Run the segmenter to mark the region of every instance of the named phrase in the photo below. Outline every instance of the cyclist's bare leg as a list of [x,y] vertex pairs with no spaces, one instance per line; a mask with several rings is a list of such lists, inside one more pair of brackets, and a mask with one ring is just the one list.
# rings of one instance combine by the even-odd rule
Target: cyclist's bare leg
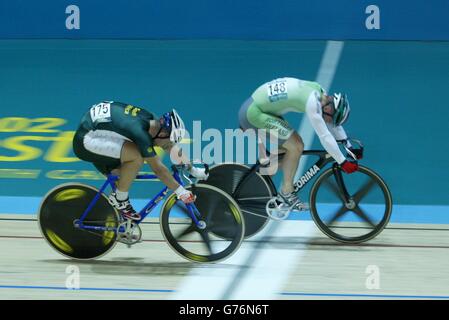
[[282,165],[283,161],[278,158],[279,155],[285,154],[287,150],[282,147],[278,147],[277,153],[273,153],[268,156],[267,153],[267,148],[263,141],[258,140],[258,145],[259,161],[262,165],[269,164],[269,165],[264,167],[260,172],[264,175],[273,176],[277,173],[279,169],[282,169]]
[[289,138],[282,146],[286,151],[283,161],[282,165],[283,169],[283,177],[284,177],[282,185],[281,190],[285,195],[294,191],[293,185],[294,179],[304,147],[303,141],[297,132],[293,132]]
[[118,176],[120,176],[120,168],[116,168],[116,169],[111,170],[111,174]]
[[117,183],[117,187],[120,191],[124,192],[128,192],[132,183],[134,180],[143,164],[143,159],[136,145],[132,142],[126,141],[123,146],[121,154],[121,158],[120,177]]

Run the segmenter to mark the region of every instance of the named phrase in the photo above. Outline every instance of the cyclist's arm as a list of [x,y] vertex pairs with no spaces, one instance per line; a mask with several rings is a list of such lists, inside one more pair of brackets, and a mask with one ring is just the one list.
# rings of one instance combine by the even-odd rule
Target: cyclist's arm
[[313,92],[309,97],[306,106],[306,113],[310,121],[312,126],[317,134],[319,138],[321,143],[328,153],[340,164],[344,162],[346,158],[342,153],[337,144],[336,140],[329,130],[322,116],[322,112],[321,105],[318,92]]
[[170,155],[170,159],[173,164],[184,164],[188,165],[188,170],[190,170],[192,166],[189,159],[183,152],[182,148],[178,145],[172,143],[166,146],[168,147],[163,149]]
[[174,143],[167,139],[165,140],[168,140],[164,143],[158,145],[165,151],[168,152],[170,152],[171,148],[175,145]]
[[333,124],[327,123],[326,124],[326,125],[328,129],[337,141],[338,140],[345,140],[347,139],[347,135],[343,127],[341,126],[334,126]]
[[326,123],[328,129],[337,141],[338,142],[345,142],[346,147],[348,147],[348,148],[352,146],[350,142],[348,141],[348,137],[343,127],[344,126],[335,126],[332,124]]
[[153,156],[155,157],[148,157],[144,158],[145,162],[147,162],[150,166],[155,175],[171,190],[175,190],[179,187],[179,183],[174,179],[171,173],[168,169],[160,160],[158,156]]
[[179,187],[179,183],[174,179],[171,173],[165,165],[161,162],[154,149],[153,140],[146,130],[135,126],[131,132],[131,136],[134,142],[137,146],[145,162],[147,162],[150,166],[155,175],[170,189],[175,190]]

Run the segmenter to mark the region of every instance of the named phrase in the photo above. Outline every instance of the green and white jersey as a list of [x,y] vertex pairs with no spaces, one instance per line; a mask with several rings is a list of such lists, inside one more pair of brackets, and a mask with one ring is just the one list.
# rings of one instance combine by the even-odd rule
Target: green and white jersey
[[345,158],[338,146],[336,140],[345,140],[347,136],[342,126],[335,127],[331,124],[327,124],[323,119],[321,101],[326,92],[317,82],[307,81],[294,78],[286,77],[273,80],[262,85],[255,90],[251,96],[241,107],[239,113],[240,126],[244,129],[252,128],[270,130],[282,143],[288,139],[294,131],[281,116],[289,112],[305,113],[326,151],[339,163],[343,162]]
[[260,86],[252,95],[254,102],[262,112],[280,116],[288,112],[297,112],[301,113],[305,112],[307,103],[310,96],[314,92],[318,95],[317,98],[321,99],[322,94],[325,93],[324,89],[316,82],[301,80],[299,79],[286,77],[273,80]]

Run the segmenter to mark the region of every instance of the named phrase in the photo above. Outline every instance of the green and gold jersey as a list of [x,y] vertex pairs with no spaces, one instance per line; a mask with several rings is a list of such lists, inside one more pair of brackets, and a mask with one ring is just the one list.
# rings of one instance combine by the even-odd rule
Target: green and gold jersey
[[83,117],[80,124],[80,130],[93,131],[100,130],[113,132],[120,135],[136,144],[143,158],[152,157],[156,155],[154,147],[153,139],[148,131],[150,125],[148,121],[158,119],[155,114],[139,107],[119,102],[105,101],[92,106],[89,110]]

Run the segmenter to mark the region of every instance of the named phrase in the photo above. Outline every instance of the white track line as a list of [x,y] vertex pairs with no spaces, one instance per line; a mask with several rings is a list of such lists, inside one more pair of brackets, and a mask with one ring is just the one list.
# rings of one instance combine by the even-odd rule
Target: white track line
[[[285,221],[279,222],[271,221],[260,233],[251,239],[260,241],[246,241],[234,256],[222,263],[193,269],[180,286],[172,299],[207,299],[211,300],[236,299],[274,299],[284,284],[293,268],[298,262],[305,251],[306,245],[296,246],[292,249],[284,248],[276,248],[276,242],[284,243],[290,237],[309,237],[316,229],[311,221]],[[321,63],[316,80],[326,89],[330,88],[340,57],[344,42],[328,41]],[[314,130],[304,116],[298,131],[303,139],[306,149],[311,147],[314,137]],[[304,168],[305,161],[301,161],[296,176],[300,174]]]
[[[276,251],[276,244],[273,249],[266,247],[257,249],[258,255],[253,254],[252,260],[248,261],[251,264],[246,267],[252,271],[245,274],[240,273],[240,277],[222,298],[229,299],[273,299],[288,279],[290,273],[300,260],[306,249],[306,243],[293,249],[278,248]],[[264,229],[266,231],[265,236],[273,239],[273,245],[277,242],[284,243],[288,238],[301,236],[309,239],[316,229],[312,221],[290,221],[276,222],[272,221],[270,226]],[[343,42],[328,41],[321,63],[316,80],[319,83],[327,90],[329,89],[333,80],[343,47]],[[298,131],[304,142],[305,149],[310,149],[313,143],[315,133],[310,123],[304,115],[298,130]],[[302,174],[306,161],[301,161],[295,176],[296,180]]]

